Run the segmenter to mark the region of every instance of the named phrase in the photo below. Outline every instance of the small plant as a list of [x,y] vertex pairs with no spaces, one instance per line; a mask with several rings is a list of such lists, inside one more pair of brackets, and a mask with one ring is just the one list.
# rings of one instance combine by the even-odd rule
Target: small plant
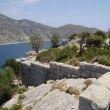
[[84,83],[86,86],[87,87],[93,83],[94,82],[90,79],[88,79],[84,81]]
[[74,87],[70,87],[67,89],[67,93],[71,94],[72,95],[73,94],[79,96],[80,95],[80,91],[76,88]]
[[24,87],[22,88],[18,88],[18,94],[22,94],[28,90],[28,89]]
[[20,101],[21,100],[22,100],[26,98],[26,96],[22,94],[19,96]]

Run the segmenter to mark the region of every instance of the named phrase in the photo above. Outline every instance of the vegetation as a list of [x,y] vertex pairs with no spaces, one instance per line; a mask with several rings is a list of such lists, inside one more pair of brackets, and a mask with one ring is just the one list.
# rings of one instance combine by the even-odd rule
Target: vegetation
[[90,63],[97,62],[104,65],[110,66],[110,46],[105,45],[106,42],[105,42],[107,38],[107,36],[104,32],[100,31],[95,32],[97,33],[91,34],[87,32],[83,32],[79,34],[80,39],[81,39],[79,43],[80,47],[80,49],[79,49],[75,46],[74,45],[70,47],[62,48],[64,49],[56,48],[52,48],[47,50],[47,51],[39,53],[36,58],[36,60],[44,63],[49,63],[47,62],[54,61],[61,62],[77,66],[77,64],[78,66],[80,61],[85,61]]
[[71,47],[68,47],[63,49],[55,48],[51,48],[47,51],[42,52],[37,55],[36,60],[44,63],[49,63],[47,62],[53,61],[64,62],[73,57],[73,54],[75,56],[76,55],[77,47],[75,46]]
[[36,36],[32,36],[30,39],[31,45],[32,43],[32,48],[38,53],[41,48],[42,48],[44,41],[44,40],[41,36],[37,37]]
[[80,95],[80,91],[76,88],[74,87],[70,87],[67,89],[67,93],[71,94],[72,95],[73,94],[79,96]]
[[18,62],[17,63],[15,59],[10,59],[6,61],[6,62],[2,67],[2,68],[9,67],[13,69],[16,75],[19,75],[20,65]]
[[69,41],[70,41],[76,38],[77,34],[75,33],[71,35],[70,34]]
[[51,40],[52,46],[53,48],[57,48],[59,45],[60,40],[59,42],[60,39],[60,36],[57,34],[53,34]]
[[15,79],[15,75],[13,69],[12,69],[8,67],[7,67],[4,69],[0,70],[0,105],[1,105],[6,101],[10,99],[13,91],[11,85],[12,81]]
[[16,105],[13,105],[10,109],[6,108],[4,108],[0,107],[0,110],[22,110],[22,105],[18,105],[20,104]]

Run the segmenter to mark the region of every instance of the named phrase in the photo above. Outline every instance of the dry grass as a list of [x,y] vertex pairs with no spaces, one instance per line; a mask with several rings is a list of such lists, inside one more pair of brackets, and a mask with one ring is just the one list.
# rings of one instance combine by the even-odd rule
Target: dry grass
[[68,93],[72,95],[73,94],[77,96],[81,95],[80,94],[80,92],[77,88],[73,87],[69,87],[67,90],[67,94]]

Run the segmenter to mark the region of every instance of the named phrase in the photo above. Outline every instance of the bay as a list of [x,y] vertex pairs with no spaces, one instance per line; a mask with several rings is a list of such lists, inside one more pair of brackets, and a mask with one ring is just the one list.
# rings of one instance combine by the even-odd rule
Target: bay
[[[7,60],[13,58],[17,58],[22,57],[26,54],[25,53],[32,50],[32,47],[30,43],[15,43],[17,44],[12,44],[0,45],[0,66],[2,66],[6,61]],[[47,48],[51,47],[51,41],[45,41],[43,46],[42,49],[49,49]]]

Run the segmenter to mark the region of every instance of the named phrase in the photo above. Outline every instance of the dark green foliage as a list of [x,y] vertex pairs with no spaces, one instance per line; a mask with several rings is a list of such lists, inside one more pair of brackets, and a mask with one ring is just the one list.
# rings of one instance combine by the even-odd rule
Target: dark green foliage
[[63,62],[71,58],[76,55],[77,47],[75,46],[71,47],[69,47],[62,49],[56,48],[52,48],[47,51],[42,52],[37,55],[36,60],[39,61],[46,63],[50,62],[51,61],[56,61],[61,62],[62,61]]
[[104,39],[107,39],[107,34],[105,32],[101,31],[96,31],[94,35],[96,36],[100,36]]
[[69,40],[70,41],[76,38],[77,34],[73,33],[75,34],[70,35]]
[[80,60],[82,61],[93,62],[97,62],[104,65],[110,66],[110,48],[109,47],[107,48],[101,48],[103,49],[95,47],[90,47],[92,48],[89,48],[83,52],[82,56],[80,56]]
[[46,63],[52,61],[56,61],[57,58],[61,50],[58,48],[51,48],[47,51],[42,52],[37,55],[36,60],[39,61]]
[[13,69],[12,69],[8,67],[5,68],[0,71],[0,105],[4,103],[6,101],[10,99],[12,94],[10,93],[12,92],[11,89],[11,84],[14,79],[15,79],[15,75]]
[[44,40],[41,36],[37,37],[36,36],[32,36],[31,38],[30,36],[30,42],[32,46],[33,49],[38,53],[41,48],[42,48],[44,41]]
[[63,62],[71,58],[76,55],[77,47],[75,46],[71,47],[67,47],[61,50],[56,60],[57,61]]
[[52,48],[57,48],[59,45],[60,40],[59,42],[60,39],[60,36],[56,34],[53,34],[52,39],[51,37]]
[[105,42],[106,39],[102,39],[104,38],[101,36],[96,36],[94,35],[90,37],[87,39],[87,46],[91,47],[90,46],[98,47],[102,47],[102,46]]
[[15,59],[9,59],[11,60],[7,60],[6,63],[1,67],[7,67],[7,66],[13,69],[14,70],[16,75],[19,75],[20,65],[18,62],[17,63]]
[[19,105],[12,105],[14,106],[9,109],[8,108],[4,108],[0,107],[0,110],[21,110],[22,109],[22,105],[21,105],[17,104]]

